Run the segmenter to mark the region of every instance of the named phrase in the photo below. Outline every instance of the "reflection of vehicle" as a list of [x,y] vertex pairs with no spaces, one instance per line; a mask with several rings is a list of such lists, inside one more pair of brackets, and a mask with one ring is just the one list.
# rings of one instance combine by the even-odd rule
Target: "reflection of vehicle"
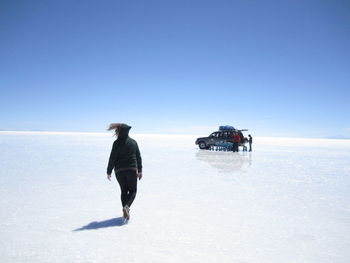
[[196,140],[195,144],[199,146],[200,149],[209,149],[210,147],[215,145],[220,142],[229,142],[233,143],[233,133],[237,131],[240,137],[240,145],[244,145],[247,141],[247,137],[246,139],[241,131],[248,131],[246,130],[237,130],[233,128],[234,129],[227,129],[221,130],[214,132],[207,137],[201,137]]
[[252,157],[251,153],[244,152],[237,154],[231,154],[226,152],[222,152],[218,151],[219,152],[203,151],[199,150],[196,154],[196,158],[201,161],[204,161],[212,167],[218,170],[219,173],[230,174],[234,173],[241,170],[245,170],[251,165],[252,161]]

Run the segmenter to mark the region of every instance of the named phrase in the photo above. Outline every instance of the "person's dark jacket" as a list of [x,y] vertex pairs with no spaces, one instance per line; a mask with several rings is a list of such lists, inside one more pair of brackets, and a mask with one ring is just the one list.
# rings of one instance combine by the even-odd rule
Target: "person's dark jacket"
[[111,174],[114,168],[116,172],[126,170],[137,170],[138,172],[142,172],[142,161],[140,153],[137,142],[133,139],[128,136],[131,127],[124,124],[120,126],[119,131],[118,137],[113,144],[108,164],[107,170],[107,174]]
[[248,136],[248,141],[251,145],[253,141],[253,138],[250,136]]

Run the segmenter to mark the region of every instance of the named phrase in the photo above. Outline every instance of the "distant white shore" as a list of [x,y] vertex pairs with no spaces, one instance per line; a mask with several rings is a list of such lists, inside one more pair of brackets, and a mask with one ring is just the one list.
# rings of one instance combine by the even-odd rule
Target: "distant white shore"
[[[111,136],[114,134],[111,132],[81,132],[59,131],[20,131],[0,130],[0,134],[23,134],[54,135],[82,135],[105,136]],[[268,140],[272,139],[277,140],[286,140],[290,141],[297,140],[303,140],[307,141],[314,140],[312,141],[318,140],[341,141],[350,141],[350,138],[339,138],[305,137],[299,137],[277,136],[254,136],[255,139],[264,140]],[[189,137],[189,136],[196,137],[205,137],[208,135],[204,134],[188,134],[154,133],[131,133],[132,135],[139,136],[160,136],[164,137],[169,136],[173,136],[180,137],[184,136]]]

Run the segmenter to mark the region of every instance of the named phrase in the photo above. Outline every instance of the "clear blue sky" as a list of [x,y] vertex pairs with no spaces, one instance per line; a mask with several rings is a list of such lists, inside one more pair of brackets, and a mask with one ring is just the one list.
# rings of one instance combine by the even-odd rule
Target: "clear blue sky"
[[206,135],[221,124],[230,124],[238,128],[248,128],[254,136],[283,136],[324,137],[336,135],[350,136],[350,2],[346,0],[276,0],[272,1],[258,0],[122,0],[104,1],[0,0],[0,129],[9,130],[90,131],[104,131],[110,122],[125,122],[133,125],[133,133],[197,133]]

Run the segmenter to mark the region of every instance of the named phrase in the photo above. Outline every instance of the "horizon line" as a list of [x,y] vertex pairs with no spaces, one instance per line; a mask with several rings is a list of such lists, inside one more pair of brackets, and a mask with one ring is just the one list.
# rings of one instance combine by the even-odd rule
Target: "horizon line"
[[[110,134],[112,137],[113,135],[114,134],[107,131],[105,132],[94,132],[72,131],[56,131],[34,130],[0,130],[0,134],[2,133],[35,134],[62,135],[66,134],[67,135],[106,135]],[[346,137],[340,138],[342,137],[336,138],[338,137],[307,137],[285,136],[255,136],[253,137],[260,138],[279,138],[300,139],[318,139],[339,140],[350,140],[350,138]],[[138,136],[139,135],[148,135],[169,136],[200,136],[199,134],[183,133],[131,133]]]

